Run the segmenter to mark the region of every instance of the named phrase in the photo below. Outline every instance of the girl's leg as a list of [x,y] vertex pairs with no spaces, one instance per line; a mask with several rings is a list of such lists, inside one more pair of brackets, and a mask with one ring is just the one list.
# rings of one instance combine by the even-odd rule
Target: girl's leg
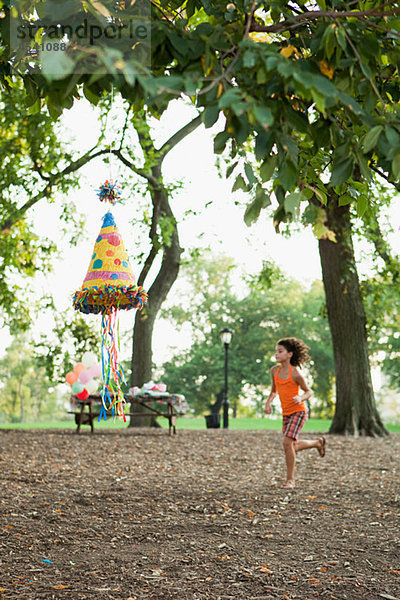
[[283,444],[285,455],[287,473],[286,482],[283,487],[294,487],[294,476],[296,456],[296,444],[295,440],[285,435],[283,439]]
[[317,448],[320,455],[324,457],[325,451],[325,439],[326,438],[322,437],[312,441],[306,440],[300,440],[295,443],[295,452],[297,452],[308,449],[313,448]]

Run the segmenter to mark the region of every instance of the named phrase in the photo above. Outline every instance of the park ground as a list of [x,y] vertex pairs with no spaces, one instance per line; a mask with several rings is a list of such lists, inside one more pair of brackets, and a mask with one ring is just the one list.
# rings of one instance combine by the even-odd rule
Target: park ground
[[[86,428],[79,436],[72,430],[0,430],[1,489],[0,597],[9,600],[85,599],[162,600],[313,600],[387,600],[400,599],[400,433],[393,433],[385,439],[351,438],[328,435],[326,457],[321,459],[315,449],[298,454],[297,487],[290,491],[279,488],[285,471],[279,431],[185,430],[178,428],[177,436],[168,436],[167,430],[96,430],[93,436]],[[317,432],[308,432],[310,438],[319,436]]]

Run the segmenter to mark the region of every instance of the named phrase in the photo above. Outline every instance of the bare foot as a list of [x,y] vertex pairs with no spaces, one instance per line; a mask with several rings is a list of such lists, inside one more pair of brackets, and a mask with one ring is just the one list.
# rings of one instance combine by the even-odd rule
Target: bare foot
[[280,487],[282,488],[289,489],[293,489],[295,486],[295,481],[293,480],[288,480]]
[[325,456],[326,442],[325,438],[324,437],[320,437],[322,438],[319,438],[319,444],[318,449],[317,447],[320,456],[323,457]]

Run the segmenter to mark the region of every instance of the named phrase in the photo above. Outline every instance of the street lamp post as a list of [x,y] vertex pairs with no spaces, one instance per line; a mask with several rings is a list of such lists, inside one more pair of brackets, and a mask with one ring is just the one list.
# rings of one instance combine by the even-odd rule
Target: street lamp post
[[225,380],[224,387],[223,410],[223,428],[228,430],[229,424],[229,410],[228,387],[228,351],[232,336],[233,332],[230,328],[226,327],[220,331],[221,340],[224,345],[225,353],[225,363],[224,372]]

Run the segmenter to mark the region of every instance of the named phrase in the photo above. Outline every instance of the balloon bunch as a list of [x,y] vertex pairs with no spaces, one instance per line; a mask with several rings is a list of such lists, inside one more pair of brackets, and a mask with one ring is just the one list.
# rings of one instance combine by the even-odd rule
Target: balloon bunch
[[72,371],[69,372],[65,377],[66,382],[71,386],[73,394],[77,396],[78,399],[85,400],[98,389],[100,381],[96,381],[97,378],[102,376],[102,369],[101,364],[99,364],[95,354],[91,352],[86,352],[83,356],[81,362],[76,363]]

